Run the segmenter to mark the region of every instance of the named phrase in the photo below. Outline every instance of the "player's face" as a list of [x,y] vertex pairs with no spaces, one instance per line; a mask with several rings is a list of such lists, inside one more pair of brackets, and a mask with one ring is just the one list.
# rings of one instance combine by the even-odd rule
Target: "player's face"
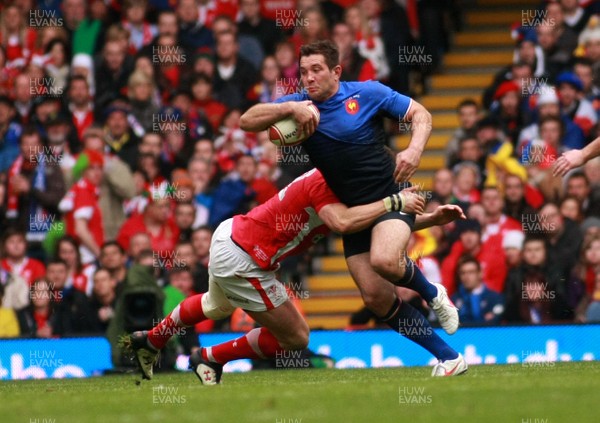
[[333,69],[329,69],[326,63],[323,55],[319,54],[304,56],[300,59],[300,71],[302,84],[307,91],[308,95],[312,100],[319,101],[325,101],[336,93],[338,89],[341,70],[341,66],[337,65]]

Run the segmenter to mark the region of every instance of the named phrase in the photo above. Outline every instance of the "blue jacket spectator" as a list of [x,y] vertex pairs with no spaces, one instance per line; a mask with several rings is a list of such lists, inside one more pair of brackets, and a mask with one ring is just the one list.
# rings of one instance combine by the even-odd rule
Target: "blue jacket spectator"
[[482,279],[482,275],[479,262],[473,256],[463,256],[459,262],[457,269],[457,278],[460,282],[457,293],[452,296],[452,300],[459,310],[459,316],[461,323],[490,324],[496,324],[500,322],[500,318],[504,311],[504,301],[502,295],[487,288]]
[[0,173],[8,170],[8,169],[20,153],[19,146],[19,139],[22,131],[21,126],[17,123],[11,122],[15,115],[15,111],[13,103],[7,96],[0,96]]

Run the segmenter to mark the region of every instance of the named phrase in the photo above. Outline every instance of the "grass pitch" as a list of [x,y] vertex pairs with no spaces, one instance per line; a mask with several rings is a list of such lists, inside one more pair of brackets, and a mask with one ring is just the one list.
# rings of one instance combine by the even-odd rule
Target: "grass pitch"
[[444,422],[579,423],[598,422],[598,402],[600,398],[600,362],[582,362],[578,363],[546,363],[525,367],[520,364],[471,366],[467,374],[459,377],[434,379],[430,377],[430,368],[331,369],[257,371],[241,374],[225,374],[221,386],[202,386],[192,373],[157,374],[153,380],[137,384],[135,374],[84,379],[8,381],[0,382],[0,419],[3,423],[138,422],[209,422],[214,423],[255,422],[278,423],[339,422]]

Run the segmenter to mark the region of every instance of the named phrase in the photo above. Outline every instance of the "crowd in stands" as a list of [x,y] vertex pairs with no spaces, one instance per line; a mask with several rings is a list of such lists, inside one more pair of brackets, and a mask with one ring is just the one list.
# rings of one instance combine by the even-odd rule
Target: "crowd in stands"
[[[266,133],[250,134],[239,129],[240,114],[253,104],[270,101],[299,90],[297,51],[302,44],[330,37],[340,48],[344,80],[377,79],[402,93],[415,94],[417,80],[437,71],[449,46],[448,16],[456,16],[453,2],[364,0],[315,1],[203,0],[48,1],[16,0],[0,5],[0,299],[0,336],[56,337],[106,332],[118,314],[119,301],[139,274],[130,270],[144,265],[158,284],[164,315],[185,297],[208,290],[208,254],[212,231],[225,219],[263,203],[285,185],[311,167],[301,150],[285,151],[268,142]],[[432,282],[443,282],[453,296],[465,323],[585,321],[599,298],[600,233],[599,204],[600,165],[596,160],[563,181],[551,176],[551,161],[566,148],[579,148],[598,135],[600,38],[595,2],[582,9],[575,0],[544,4],[553,23],[513,29],[517,40],[514,62],[500,73],[481,101],[464,101],[458,108],[460,127],[448,145],[448,167],[437,172],[428,208],[447,203],[461,204],[470,219],[413,234],[413,254]],[[425,64],[398,63],[398,46],[419,45],[432,60]],[[301,260],[288,263],[291,275],[306,267]],[[408,301],[419,301],[399,287],[399,294]],[[215,330],[212,321],[195,330]]]

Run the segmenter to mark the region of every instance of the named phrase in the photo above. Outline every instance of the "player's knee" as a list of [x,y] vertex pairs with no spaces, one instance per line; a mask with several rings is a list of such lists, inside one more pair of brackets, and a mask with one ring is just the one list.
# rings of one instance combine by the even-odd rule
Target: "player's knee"
[[217,320],[225,318],[232,314],[235,309],[230,303],[223,301],[219,301],[212,297],[209,292],[203,295],[202,300],[202,310],[204,315],[208,318],[213,320]]
[[379,256],[372,255],[370,261],[371,267],[380,275],[386,278],[393,277],[401,277],[400,271],[399,260],[390,255],[377,255]]

